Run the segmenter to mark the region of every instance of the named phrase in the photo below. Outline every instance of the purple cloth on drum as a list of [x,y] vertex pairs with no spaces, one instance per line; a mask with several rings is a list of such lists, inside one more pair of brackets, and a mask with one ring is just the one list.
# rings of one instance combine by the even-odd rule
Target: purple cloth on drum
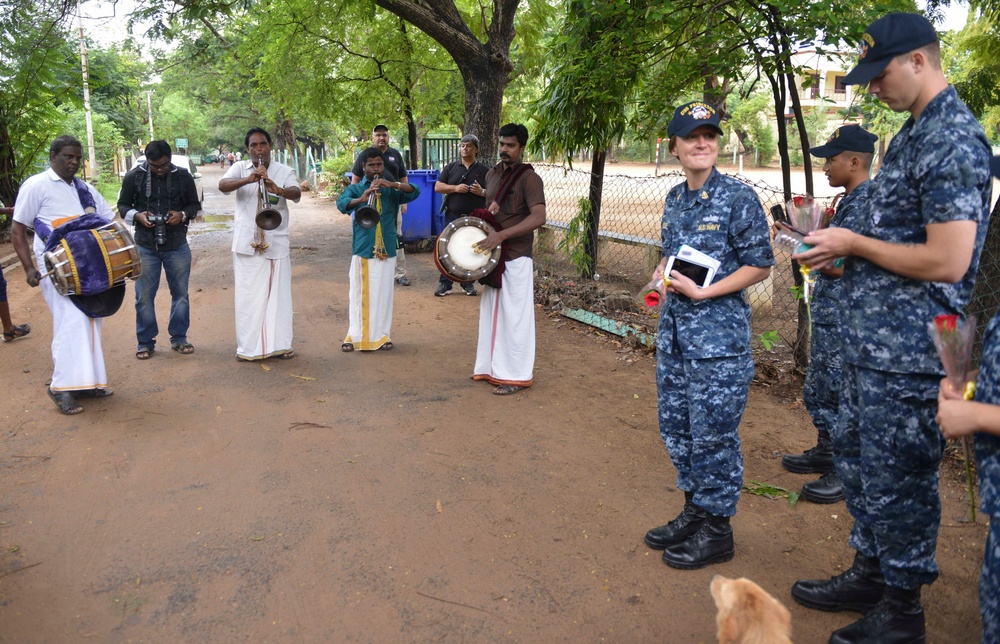
[[50,252],[61,246],[61,242],[65,239],[77,269],[80,282],[80,289],[77,295],[91,295],[107,291],[111,286],[107,264],[102,247],[92,230],[109,223],[97,215],[83,215],[59,226],[46,238],[45,251]]

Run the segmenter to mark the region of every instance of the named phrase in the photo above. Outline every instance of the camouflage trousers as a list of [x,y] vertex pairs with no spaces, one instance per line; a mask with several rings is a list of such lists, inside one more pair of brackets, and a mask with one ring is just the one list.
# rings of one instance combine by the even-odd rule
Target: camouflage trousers
[[995,644],[1000,641],[1000,516],[991,516],[980,580],[979,593],[980,606],[983,625],[982,644]]
[[694,494],[693,503],[715,516],[734,516],[742,486],[743,464],[738,429],[747,401],[749,385],[755,371],[751,355],[709,359],[685,359],[678,353],[660,350],[657,354],[658,409],[660,432],[678,476],[677,488]]
[[812,328],[810,343],[810,358],[808,371],[805,379],[803,395],[805,405],[810,414],[814,425],[820,432],[831,433],[837,424],[841,381],[842,361],[840,326],[815,324]]
[[939,573],[934,557],[941,513],[938,483],[944,440],[935,421],[939,376],[924,374],[902,374],[872,370],[844,363],[839,422],[832,435],[836,459],[836,470],[843,484],[848,509],[855,521],[848,544],[865,556],[879,558],[888,586],[909,589],[933,582]]

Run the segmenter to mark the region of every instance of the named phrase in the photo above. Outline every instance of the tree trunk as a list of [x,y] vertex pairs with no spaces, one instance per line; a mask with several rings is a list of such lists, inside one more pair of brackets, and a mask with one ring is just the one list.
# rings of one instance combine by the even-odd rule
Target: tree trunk
[[589,199],[591,205],[588,226],[588,236],[586,242],[586,254],[591,259],[589,270],[582,276],[591,280],[597,269],[597,263],[599,248],[599,228],[605,165],[607,154],[607,150],[594,150],[591,168]]
[[790,71],[786,75],[794,114],[801,144],[803,157],[805,178],[806,192],[809,195],[815,195],[812,170],[811,155],[809,150],[810,144],[807,130],[805,126],[801,105],[797,89],[794,84],[794,76]]
[[[6,207],[10,207],[14,204],[20,183],[14,178],[16,163],[14,148],[10,139],[10,134],[5,122],[0,121],[0,199]],[[5,222],[0,225],[0,240],[5,239],[12,224],[12,218],[7,217]]]
[[493,0],[493,10],[486,33],[486,42],[481,42],[469,29],[453,0],[374,0],[378,6],[416,26],[442,46],[451,56],[461,73],[465,90],[465,133],[475,133],[480,139],[479,157],[488,165],[492,165],[496,157],[503,93],[514,67],[509,55],[511,43],[515,35],[514,20],[520,0]]

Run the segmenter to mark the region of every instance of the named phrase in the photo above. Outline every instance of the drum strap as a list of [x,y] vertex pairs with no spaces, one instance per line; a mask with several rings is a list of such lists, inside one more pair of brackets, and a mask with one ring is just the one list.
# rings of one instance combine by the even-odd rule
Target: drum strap
[[529,164],[522,164],[518,169],[513,172],[505,179],[501,181],[500,187],[494,200],[499,205],[501,205],[510,192],[511,189],[518,179],[527,171],[534,168]]
[[[501,289],[502,285],[502,276],[505,271],[505,264],[509,255],[507,242],[502,242],[501,251],[498,263],[495,269],[478,281],[483,285]],[[502,181],[494,201],[500,206],[508,195],[518,179],[527,171],[533,169],[530,164],[523,164]],[[478,216],[491,225],[498,231],[503,229],[496,216],[487,209],[473,211],[472,216]]]

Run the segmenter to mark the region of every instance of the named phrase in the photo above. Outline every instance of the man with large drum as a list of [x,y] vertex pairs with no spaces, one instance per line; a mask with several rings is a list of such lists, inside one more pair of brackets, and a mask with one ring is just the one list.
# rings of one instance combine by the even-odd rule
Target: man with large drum
[[529,133],[524,125],[510,123],[501,127],[498,133],[500,162],[490,170],[485,181],[488,209],[493,215],[497,230],[475,245],[480,252],[489,253],[501,246],[502,269],[498,266],[482,281],[485,285],[481,302],[478,345],[473,380],[486,380],[495,386],[493,394],[509,395],[532,385],[535,353],[535,336],[532,250],[535,230],[543,226],[546,220],[546,208],[542,179],[522,160]]
[[[95,188],[75,177],[82,161],[82,145],[72,136],[60,136],[50,145],[50,168],[27,179],[21,187],[16,201],[12,235],[13,246],[24,268],[27,282],[32,287],[39,286],[53,317],[53,336],[51,348],[54,368],[48,393],[63,414],[77,414],[83,411],[76,398],[102,398],[112,395],[112,390],[108,386],[102,347],[101,319],[89,315],[68,296],[60,294],[50,279],[44,279],[36,266],[44,266],[45,241],[59,226],[72,226],[72,220],[89,217],[110,222],[115,216],[108,203]],[[29,226],[35,229],[34,251],[35,263],[29,250],[26,231]]]

